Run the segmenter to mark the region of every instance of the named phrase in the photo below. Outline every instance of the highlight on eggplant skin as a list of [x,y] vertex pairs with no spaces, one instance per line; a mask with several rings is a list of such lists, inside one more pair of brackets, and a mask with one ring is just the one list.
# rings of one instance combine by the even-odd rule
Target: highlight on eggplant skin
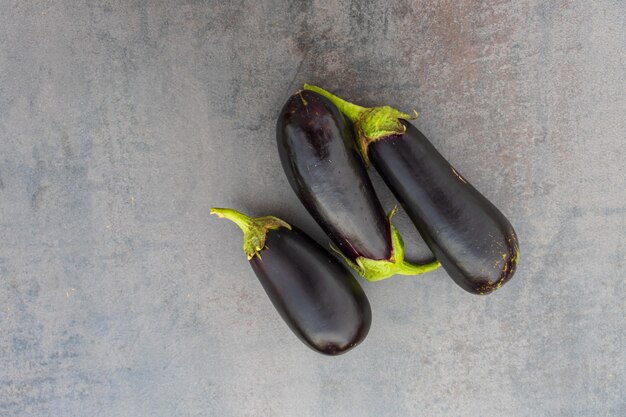
[[508,219],[485,197],[479,192],[444,158],[418,129],[406,120],[415,118],[390,107],[365,108],[348,102],[318,87],[305,85],[305,89],[310,89],[323,95],[331,101],[353,122],[363,159],[374,166],[405,210],[434,254],[454,281],[466,291],[477,294],[487,294],[499,288],[513,277],[519,261],[519,245],[517,236]]
[[413,264],[404,260],[403,242],[391,221],[394,210],[387,217],[381,206],[354,140],[351,125],[332,102],[318,93],[304,90],[296,93],[288,99],[279,116],[276,129],[277,145],[283,169],[293,190],[308,211],[330,238],[337,253],[364,278],[370,281],[376,281],[387,278],[395,274],[416,275],[439,268],[438,260],[423,265]]
[[298,338],[313,350],[326,355],[338,355],[346,352],[358,345],[365,339],[370,329],[372,316],[370,304],[362,288],[346,267],[304,232],[280,219],[271,216],[256,218],[251,218],[232,209],[213,208],[211,213],[235,222],[244,232],[244,249],[252,268],[274,306],[283,319]]

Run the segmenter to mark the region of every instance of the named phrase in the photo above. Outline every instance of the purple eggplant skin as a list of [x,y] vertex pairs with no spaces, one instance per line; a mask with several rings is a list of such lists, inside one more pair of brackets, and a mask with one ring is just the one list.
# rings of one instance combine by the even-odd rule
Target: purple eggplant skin
[[292,225],[290,230],[282,227],[267,232],[264,248],[249,260],[251,266],[276,309],[294,333],[307,345],[317,352],[328,355],[338,355],[346,352],[356,346],[364,340],[370,328],[372,316],[369,302],[361,286],[347,269],[327,251],[306,234]]
[[400,120],[406,128],[405,133],[384,137],[369,144],[368,155],[370,160],[416,226],[433,253],[447,272],[459,286],[471,293],[486,294],[500,287],[512,277],[516,269],[519,256],[519,246],[516,234],[508,219],[485,197],[460,175],[417,128],[404,120]]
[[391,235],[389,222],[377,197],[362,161],[355,142],[351,125],[328,99],[312,91],[301,91],[289,98],[281,111],[277,124],[277,143],[281,162],[290,184],[301,202],[338,248],[353,262],[358,256],[376,260],[390,259],[392,255]]

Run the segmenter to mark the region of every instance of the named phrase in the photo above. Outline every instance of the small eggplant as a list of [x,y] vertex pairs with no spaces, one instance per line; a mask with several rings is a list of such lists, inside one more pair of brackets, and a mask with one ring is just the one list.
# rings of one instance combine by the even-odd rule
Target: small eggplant
[[318,87],[305,85],[305,89],[318,92],[333,102],[354,124],[359,149],[366,164],[372,163],[405,210],[442,266],[459,286],[471,293],[486,294],[498,289],[514,275],[519,259],[519,246],[516,234],[508,219],[485,197],[474,188],[434,147],[424,135],[406,120],[416,118],[390,107],[364,108],[345,101]]
[[290,328],[304,343],[317,352],[328,355],[338,355],[353,348],[365,339],[371,324],[371,308],[365,293],[350,272],[332,255],[302,231],[273,216],[251,218],[234,210],[225,208],[212,208],[211,213],[234,222],[241,228],[244,234],[243,248],[254,271],[274,306]]
[[305,207],[334,243],[333,249],[353,268],[362,276],[371,281],[381,280],[395,274],[415,275],[438,268],[440,263],[436,261],[423,265],[417,265],[405,261],[402,239],[390,221],[395,209],[386,217],[369,178],[353,137],[352,128],[333,103],[321,95],[311,91],[301,91],[290,97],[284,106],[277,122],[277,144],[282,164],[291,186]]

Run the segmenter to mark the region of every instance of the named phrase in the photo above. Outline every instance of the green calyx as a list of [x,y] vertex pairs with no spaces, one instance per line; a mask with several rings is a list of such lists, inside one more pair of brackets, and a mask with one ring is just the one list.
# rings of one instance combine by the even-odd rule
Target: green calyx
[[413,115],[408,114],[388,106],[369,108],[362,107],[346,101],[321,88],[311,85],[305,84],[303,89],[313,91],[327,98],[349,119],[353,122],[356,131],[359,150],[364,161],[367,167],[369,165],[368,148],[370,143],[374,142],[388,136],[402,134],[406,131],[406,127],[401,123],[400,119],[409,120],[417,118],[418,114],[415,110]]
[[440,265],[440,262],[436,260],[426,264],[414,264],[404,260],[404,243],[400,235],[391,220],[396,211],[395,207],[388,215],[391,233],[392,255],[390,259],[386,260],[376,260],[360,257],[353,261],[346,257],[339,249],[332,245],[331,248],[343,258],[346,263],[365,279],[372,282],[382,280],[390,277],[394,275],[417,275],[437,269]]
[[273,216],[267,216],[256,218],[252,218],[232,209],[226,208],[212,208],[210,212],[215,215],[221,218],[225,218],[232,221],[240,227],[244,234],[243,249],[247,256],[248,260],[252,259],[255,255],[260,257],[260,252],[265,246],[266,235],[268,231],[277,229],[283,227],[290,230],[291,226],[283,220]]

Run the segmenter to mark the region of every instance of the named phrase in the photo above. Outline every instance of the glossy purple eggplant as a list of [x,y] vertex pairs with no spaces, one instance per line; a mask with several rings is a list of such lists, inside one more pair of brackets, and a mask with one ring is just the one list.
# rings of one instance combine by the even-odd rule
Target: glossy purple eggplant
[[451,277],[464,289],[473,293],[486,294],[498,288],[512,277],[516,269],[519,255],[519,248],[516,234],[508,219],[485,197],[474,188],[434,147],[418,129],[406,121],[401,122],[407,127],[404,134],[389,136],[373,142],[369,146],[369,157],[372,163],[412,220],[434,254]]
[[213,208],[212,213],[235,222],[244,231],[244,250],[254,271],[271,301],[283,319],[300,340],[315,351],[328,355],[338,355],[353,348],[365,339],[371,324],[371,308],[365,293],[350,272],[326,250],[299,229],[271,216],[253,219],[231,209]]
[[373,281],[383,279],[395,274],[418,274],[437,268],[440,263],[434,262],[424,265],[415,265],[405,261],[401,239],[380,204],[354,141],[351,124],[346,121],[336,106],[323,96],[311,91],[300,91],[288,99],[281,112],[277,124],[277,144],[281,162],[291,187],[307,210],[327,234],[345,260],[365,278]]
[[302,203],[339,249],[353,261],[360,256],[371,259],[387,259],[391,257],[391,233],[387,218],[372,186],[353,139],[352,129],[337,108],[327,99],[313,91],[301,91],[290,97],[280,113],[277,125],[277,144],[282,165],[292,188]]
[[511,278],[516,270],[519,259],[519,246],[516,234],[508,219],[485,197],[480,193],[441,155],[421,132],[406,120],[412,117],[389,107],[369,109],[360,107],[344,101],[323,90],[310,86],[334,102],[348,117],[356,122],[357,140],[364,160],[372,164],[399,201],[442,266],[459,286],[471,293],[486,294],[498,289]]

